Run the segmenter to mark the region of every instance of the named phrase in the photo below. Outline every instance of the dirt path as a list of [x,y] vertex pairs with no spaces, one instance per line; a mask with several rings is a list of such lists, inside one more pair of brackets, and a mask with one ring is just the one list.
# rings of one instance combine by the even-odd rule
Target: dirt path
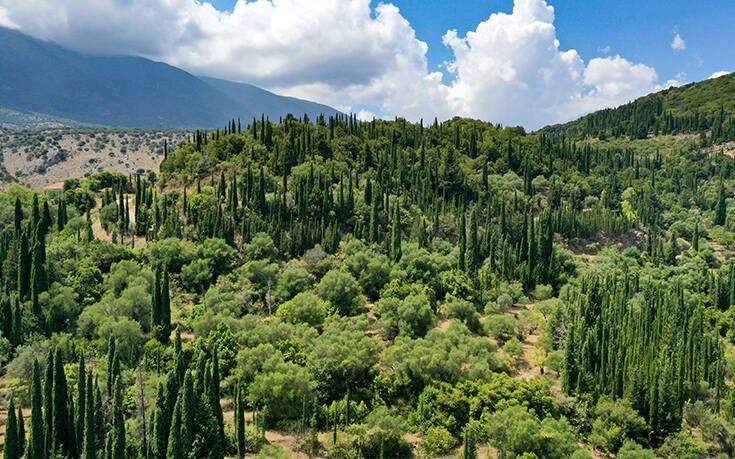
[[[100,216],[100,210],[102,206],[101,198],[97,198],[97,202],[95,207],[90,214],[92,221],[92,228],[95,238],[109,242],[113,241],[112,240],[111,234],[103,229]],[[130,225],[131,229],[135,227],[135,198],[131,195],[126,195],[128,198],[128,203],[130,215]],[[145,237],[135,235],[134,240],[134,247],[138,248],[146,246],[146,241]],[[131,239],[130,235],[125,235],[125,246],[131,246]]]

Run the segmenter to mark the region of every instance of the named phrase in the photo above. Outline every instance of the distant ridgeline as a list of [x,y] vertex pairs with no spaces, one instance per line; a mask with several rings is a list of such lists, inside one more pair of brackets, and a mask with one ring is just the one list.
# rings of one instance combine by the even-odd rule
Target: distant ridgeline
[[636,139],[645,138],[649,135],[689,133],[698,135],[709,144],[735,140],[735,74],[729,74],[718,78],[668,89],[642,97],[632,102],[613,109],[607,109],[595,112],[568,123],[545,127],[540,131],[548,134],[565,135],[575,138],[595,137],[600,138],[627,136]]

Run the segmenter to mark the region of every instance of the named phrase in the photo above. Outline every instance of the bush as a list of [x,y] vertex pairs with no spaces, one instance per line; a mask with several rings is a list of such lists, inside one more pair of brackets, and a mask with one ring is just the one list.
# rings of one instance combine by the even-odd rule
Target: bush
[[364,298],[361,294],[361,290],[359,285],[355,279],[350,273],[339,270],[330,270],[324,277],[317,286],[319,296],[328,301],[332,311],[344,316],[354,315],[359,307],[364,304]]
[[499,307],[501,312],[505,312],[509,310],[513,305],[513,298],[509,294],[505,293],[501,293],[497,298],[496,302]]
[[637,443],[631,440],[626,440],[623,444],[619,450],[617,455],[618,459],[656,459],[657,457],[652,450],[645,449]]
[[302,268],[290,268],[284,270],[278,277],[278,285],[277,290],[279,297],[285,300],[289,300],[298,294],[298,293],[306,291],[310,286],[309,272]]
[[501,412],[496,412],[489,416],[487,423],[488,442],[502,453],[506,454],[510,457],[518,456],[524,453],[534,453],[538,458],[561,459],[568,458],[578,449],[577,442],[571,428],[565,419],[557,420],[547,416],[543,421],[539,421],[534,414],[523,407],[516,406],[505,409]]
[[185,288],[190,292],[203,294],[209,286],[212,278],[212,269],[209,262],[207,260],[197,259],[182,267],[181,272],[181,280]]
[[538,301],[546,300],[552,296],[553,288],[549,285],[537,285],[532,293],[533,297]]
[[455,446],[456,441],[450,432],[443,427],[433,427],[428,429],[422,438],[419,447],[419,449],[425,457],[434,457],[446,455]]
[[392,414],[386,406],[379,406],[368,415],[361,424],[351,426],[346,429],[347,435],[335,447],[333,453],[334,457],[356,457],[375,458],[379,457],[400,459],[413,456],[411,447],[404,438],[404,426],[400,418]]
[[521,342],[515,336],[506,342],[503,347],[504,351],[517,362],[524,357],[524,350]]
[[381,320],[381,325],[385,334],[388,339],[392,339],[399,335],[413,337],[423,337],[434,322],[435,318],[434,312],[428,297],[422,293],[407,295],[403,301],[397,298],[391,297],[381,299],[376,306],[374,312]]
[[485,328],[489,334],[499,341],[503,343],[508,340],[516,334],[516,320],[511,316],[501,315],[493,315],[487,318],[485,322]]
[[480,332],[481,330],[480,316],[475,307],[471,302],[448,295],[446,307],[447,309],[447,317],[457,319],[464,322],[470,330],[476,333]]
[[322,324],[326,315],[326,309],[322,301],[316,296],[309,292],[301,292],[292,299],[284,303],[278,308],[277,315],[285,321],[296,324],[299,323],[307,323],[312,326]]
[[612,401],[605,397],[601,397],[595,409],[595,418],[589,438],[590,444],[595,448],[612,453],[616,453],[626,440],[645,441],[648,430],[645,420],[633,409],[628,401],[623,399]]
[[252,237],[251,241],[243,246],[243,251],[246,259],[251,260],[271,259],[277,255],[277,250],[271,237],[265,233],[257,233]]

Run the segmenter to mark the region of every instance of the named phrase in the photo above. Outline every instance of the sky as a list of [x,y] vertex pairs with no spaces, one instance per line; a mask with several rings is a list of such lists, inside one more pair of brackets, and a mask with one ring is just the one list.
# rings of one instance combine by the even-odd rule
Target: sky
[[735,31],[735,3],[731,0],[648,0],[644,2],[628,0],[391,0],[206,0],[0,0],[0,24],[81,52],[100,54],[134,54],[169,63],[196,74],[255,84],[281,94],[305,98],[356,113],[362,118],[403,116],[411,120],[465,116],[531,129],[568,120],[598,109],[619,105],[650,92],[735,71]]

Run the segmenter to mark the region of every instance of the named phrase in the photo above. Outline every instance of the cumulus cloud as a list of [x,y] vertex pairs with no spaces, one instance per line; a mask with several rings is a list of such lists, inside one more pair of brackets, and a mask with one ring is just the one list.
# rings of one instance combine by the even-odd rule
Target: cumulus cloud
[[678,51],[687,49],[686,48],[686,43],[679,33],[675,33],[675,35],[671,43],[671,48]]
[[516,0],[512,14],[495,13],[463,38],[458,37],[456,31],[449,31],[444,37],[444,42],[454,51],[455,59],[449,67],[457,74],[450,91],[450,102],[455,111],[461,114],[511,124],[521,124],[534,128],[550,122],[564,121],[583,113],[604,107],[621,104],[656,88],[657,74],[653,68],[640,64],[635,64],[619,56],[592,59],[586,66],[576,50],[562,50],[556,36],[553,7],[541,0]]
[[516,0],[511,14],[495,13],[463,37],[449,30],[442,39],[455,55],[446,65],[452,76],[450,84],[443,84],[441,72],[429,70],[426,55],[428,48],[394,4],[382,3],[373,8],[367,0],[239,0],[230,12],[217,11],[211,4],[194,0],[0,0],[0,24],[12,25],[33,36],[54,41],[69,48],[94,54],[136,54],[176,65],[193,73],[252,83],[283,94],[317,100],[342,110],[365,109],[383,116],[401,115],[413,120],[451,117],[456,114],[533,128],[549,123],[564,121],[593,110],[623,103],[658,87],[655,69],[617,56],[591,59],[586,65],[575,49],[563,50],[556,36],[553,7],[544,0]]
[[707,79],[711,79],[718,78],[729,74],[732,72],[724,71],[719,71],[714,73]]

